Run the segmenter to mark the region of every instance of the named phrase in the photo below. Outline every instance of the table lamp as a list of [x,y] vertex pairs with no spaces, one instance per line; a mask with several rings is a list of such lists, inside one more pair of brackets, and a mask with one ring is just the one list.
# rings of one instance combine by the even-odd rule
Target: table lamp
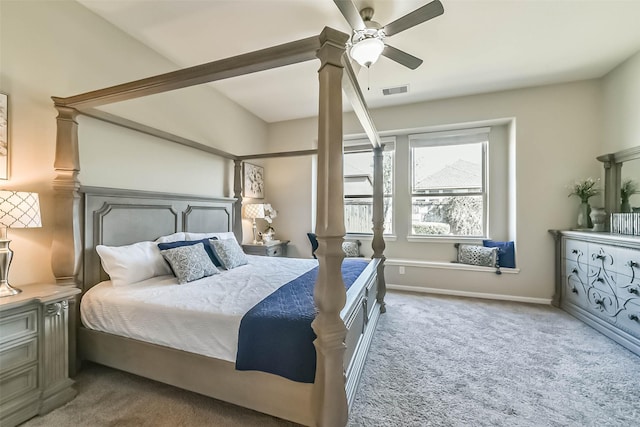
[[37,228],[42,226],[40,213],[39,198],[37,193],[23,192],[0,190],[0,298],[17,294],[22,290],[11,287],[8,281],[10,263],[13,257],[13,252],[9,247],[10,241],[7,237],[7,228]]
[[264,218],[265,216],[264,204],[248,204],[244,206],[245,210],[245,218],[252,219],[253,221],[253,244],[257,244],[257,233],[256,218]]

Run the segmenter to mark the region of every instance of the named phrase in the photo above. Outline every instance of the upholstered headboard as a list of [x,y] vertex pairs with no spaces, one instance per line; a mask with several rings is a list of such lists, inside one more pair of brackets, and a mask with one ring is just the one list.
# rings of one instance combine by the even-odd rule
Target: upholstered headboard
[[[94,248],[98,245],[120,246],[142,241],[152,241],[161,236],[181,231],[196,232],[222,232],[233,231],[233,212],[235,198],[212,198],[152,192],[91,187],[82,187],[84,215],[83,269],[82,274],[83,291],[87,291],[94,285],[109,278],[101,267],[99,256]],[[235,236],[240,242],[243,236]]]

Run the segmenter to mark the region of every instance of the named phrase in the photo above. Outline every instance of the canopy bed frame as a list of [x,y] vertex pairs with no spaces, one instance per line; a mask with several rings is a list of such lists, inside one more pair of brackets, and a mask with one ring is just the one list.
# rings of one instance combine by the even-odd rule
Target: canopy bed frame
[[[385,311],[384,251],[383,226],[382,146],[345,50],[348,35],[327,27],[319,35],[254,52],[66,98],[52,97],[57,111],[57,141],[54,167],[55,223],[52,247],[52,268],[58,284],[79,286],[85,292],[104,277],[95,250],[97,244],[125,244],[177,231],[233,231],[240,242],[242,237],[241,215],[242,199],[241,164],[247,159],[318,154],[316,235],[320,246],[316,252],[319,268],[313,295],[318,312],[311,326],[318,338],[314,341],[317,358],[315,382],[311,384],[298,383],[270,374],[252,371],[235,371],[232,363],[85,329],[76,319],[78,345],[81,357],[307,425],[344,426],[348,420],[348,409],[353,399],[379,315]],[[320,59],[319,83],[318,150],[238,156],[162,131],[94,109],[99,106],[306,61]],[[124,190],[85,188],[79,182],[78,124],[75,117],[81,114],[221,156],[234,162],[234,198],[219,199]],[[344,90],[374,148],[373,259],[359,280],[358,292],[346,292],[341,273],[341,265],[344,255],[341,245],[344,237],[342,94]],[[142,229],[131,225],[142,213],[163,218]],[[76,338],[72,330],[72,350]]]

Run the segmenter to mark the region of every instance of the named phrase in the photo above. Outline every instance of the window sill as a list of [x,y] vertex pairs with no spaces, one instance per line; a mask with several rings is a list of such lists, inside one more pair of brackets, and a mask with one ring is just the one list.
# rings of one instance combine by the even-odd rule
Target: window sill
[[483,237],[471,237],[449,236],[443,236],[439,237],[433,236],[423,236],[411,235],[407,237],[407,241],[416,243],[453,243],[476,244],[482,244],[482,240],[489,238]]
[[[478,266],[451,262],[433,261],[428,261],[404,259],[385,259],[385,266],[396,266],[411,267],[426,268],[447,269],[471,271],[491,273],[495,274],[497,268],[491,267]],[[518,274],[521,270],[518,268],[500,268],[501,273],[506,274]]]
[[[363,234],[351,233],[346,235],[345,236],[345,240],[355,240],[353,239],[368,241],[372,241],[373,239],[373,235],[371,234]],[[392,241],[397,241],[397,236],[395,235],[390,235],[384,234],[383,238],[385,242]]]

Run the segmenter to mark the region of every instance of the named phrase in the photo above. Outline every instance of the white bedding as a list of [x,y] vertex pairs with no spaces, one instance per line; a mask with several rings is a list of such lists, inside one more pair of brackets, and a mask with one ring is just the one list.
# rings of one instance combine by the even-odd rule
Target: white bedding
[[181,285],[174,276],[160,276],[126,286],[114,287],[109,280],[92,287],[83,297],[80,308],[83,325],[88,328],[233,362],[236,358],[239,326],[243,315],[261,300],[286,283],[317,266],[317,260],[253,256],[248,256],[248,264],[219,274]]

